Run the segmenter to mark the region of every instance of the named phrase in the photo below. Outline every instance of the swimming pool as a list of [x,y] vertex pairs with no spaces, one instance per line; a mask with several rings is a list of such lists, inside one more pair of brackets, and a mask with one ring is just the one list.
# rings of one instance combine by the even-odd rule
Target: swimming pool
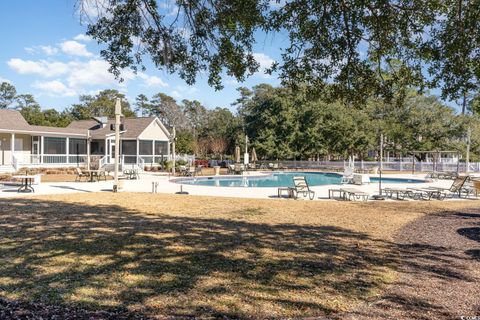
[[[334,173],[310,172],[277,172],[264,176],[252,176],[210,177],[182,178],[174,180],[175,183],[194,185],[205,186],[232,187],[293,187],[293,176],[305,176],[309,185],[314,186],[337,184],[341,184],[342,175]],[[420,183],[425,181],[413,179],[391,178],[382,178],[382,183]],[[379,178],[371,178],[372,183],[378,182]]]

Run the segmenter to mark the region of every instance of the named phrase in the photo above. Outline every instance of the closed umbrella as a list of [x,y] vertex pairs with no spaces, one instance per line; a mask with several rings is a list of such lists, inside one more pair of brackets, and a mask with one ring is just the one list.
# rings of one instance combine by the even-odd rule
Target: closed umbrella
[[240,163],[241,159],[241,151],[239,146],[236,146],[235,151],[235,161],[236,163]]
[[254,163],[258,161],[257,155],[255,149],[256,148],[252,148],[251,155],[251,161]]

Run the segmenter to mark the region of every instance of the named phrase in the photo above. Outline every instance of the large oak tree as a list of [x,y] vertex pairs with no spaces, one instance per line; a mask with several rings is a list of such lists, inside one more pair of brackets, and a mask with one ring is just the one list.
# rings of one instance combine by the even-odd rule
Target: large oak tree
[[[147,0],[78,0],[78,7],[88,22],[88,34],[107,47],[100,54],[110,63],[112,72],[119,76],[122,68],[143,68],[145,57],[149,57],[158,68],[177,73],[189,84],[193,84],[201,71],[207,73],[209,84],[218,89],[222,87],[222,77],[226,74],[241,80],[258,70],[259,64],[254,57],[253,50],[257,31],[278,34],[286,38],[285,47],[281,49],[282,59],[271,66],[271,71],[277,70],[284,83],[293,86],[301,83],[315,89],[322,89],[327,83],[334,84],[332,93],[346,101],[358,103],[373,95],[391,99],[396,82],[407,83],[421,89],[426,85],[442,87],[444,96],[452,99],[464,96],[466,91],[478,89],[480,49],[480,0],[297,0],[285,1],[257,0],[175,0],[170,8],[165,9],[167,1]],[[396,76],[387,80],[382,77],[382,71],[393,61],[399,61],[401,67]],[[98,15],[87,17],[85,8],[97,3]]]

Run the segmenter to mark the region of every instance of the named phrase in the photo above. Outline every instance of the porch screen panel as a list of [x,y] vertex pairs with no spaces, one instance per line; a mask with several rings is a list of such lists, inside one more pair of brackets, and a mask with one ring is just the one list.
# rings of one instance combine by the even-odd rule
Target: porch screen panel
[[166,141],[155,141],[155,155],[167,155],[168,153],[168,142]]
[[122,154],[127,155],[136,155],[136,140],[122,140],[121,143],[122,148],[121,150]]
[[70,140],[69,138],[69,153],[74,155],[75,154],[85,154],[87,153],[87,149],[86,140],[84,139],[75,139],[71,138]]
[[139,142],[139,154],[142,155],[152,155],[152,141],[150,140],[142,140],[140,141]]
[[45,137],[44,140],[44,153],[47,154],[66,154],[66,138],[54,137]]

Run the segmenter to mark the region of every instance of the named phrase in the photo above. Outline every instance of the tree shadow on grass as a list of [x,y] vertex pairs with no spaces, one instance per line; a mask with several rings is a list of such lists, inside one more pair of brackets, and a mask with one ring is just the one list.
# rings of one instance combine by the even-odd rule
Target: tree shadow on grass
[[[404,268],[445,278],[468,279],[468,275],[454,266],[431,267],[432,263],[453,258],[443,247],[401,244],[372,238],[366,234],[336,227],[287,224],[253,223],[235,219],[243,214],[238,209],[232,220],[181,216],[142,214],[140,210],[129,210],[121,206],[76,204],[28,199],[8,199],[0,209],[0,294],[9,299],[24,299],[56,305],[78,306],[93,310],[113,308],[126,308],[133,314],[198,317],[265,318],[331,315],[346,309],[356,303],[370,299],[389,283],[392,271]],[[261,214],[261,209],[245,212],[246,216]]]

